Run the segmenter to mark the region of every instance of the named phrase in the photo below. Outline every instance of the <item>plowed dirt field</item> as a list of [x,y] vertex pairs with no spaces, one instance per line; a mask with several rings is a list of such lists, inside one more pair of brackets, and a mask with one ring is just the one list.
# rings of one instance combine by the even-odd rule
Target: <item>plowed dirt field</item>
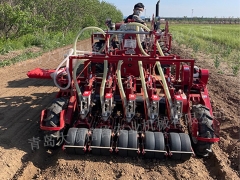
[[[206,68],[210,70],[210,77],[208,86],[214,111],[218,114],[218,118],[221,123],[221,142],[214,144],[213,153],[209,158],[204,159],[193,157],[189,160],[185,162],[169,160],[160,161],[154,160],[123,158],[114,156],[112,157],[102,157],[91,155],[83,156],[69,155],[60,149],[52,150],[48,150],[44,147],[43,140],[40,138],[39,149],[32,152],[30,143],[27,141],[34,137],[41,137],[41,133],[39,130],[39,120],[41,110],[49,105],[55,96],[58,89],[56,88],[51,80],[29,79],[26,75],[27,72],[37,67],[46,68],[56,68],[62,60],[64,54],[68,51],[71,46],[67,46],[44,54],[38,58],[32,59],[9,66],[0,69],[0,157],[0,179],[61,179],[84,179],[88,180],[97,179],[120,179],[124,180],[131,179],[166,179],[171,180],[178,179],[203,180],[212,179],[223,180],[227,179],[231,180],[235,180],[239,179],[239,165],[240,161],[239,152],[240,148],[239,133],[239,110],[240,77],[234,77],[228,70],[229,68],[223,64],[220,67],[223,73],[218,73],[218,70],[214,68],[213,61],[207,56],[201,53],[197,54],[197,66]],[[190,57],[191,50],[175,46],[173,52],[178,54],[183,58]],[[82,42],[81,49],[89,49],[90,45],[86,42]]]

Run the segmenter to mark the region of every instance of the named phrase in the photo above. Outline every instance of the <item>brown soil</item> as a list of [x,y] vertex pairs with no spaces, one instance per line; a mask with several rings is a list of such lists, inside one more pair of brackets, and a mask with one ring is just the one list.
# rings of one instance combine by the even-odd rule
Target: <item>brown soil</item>
[[42,51],[42,48],[36,47],[30,47],[32,48],[28,48],[24,50],[19,50],[11,51],[7,53],[1,55],[0,53],[0,61],[9,60],[18,56],[24,53],[29,52],[30,52],[34,53]]
[[[179,179],[199,179],[203,180],[208,179],[239,179],[239,152],[240,148],[239,135],[239,125],[238,121],[239,115],[239,78],[226,73],[222,74],[218,74],[218,70],[214,68],[212,60],[203,54],[197,54],[197,65],[206,68],[210,70],[210,78],[208,86],[214,110],[219,114],[218,118],[221,123],[221,142],[214,144],[213,153],[209,158],[205,159],[194,157],[185,162],[169,160],[160,161],[154,160],[136,159],[116,157],[104,157],[91,155],[81,156],[65,154],[61,149],[51,150],[46,150],[41,138],[39,149],[32,152],[31,147],[28,141],[34,137],[40,137],[41,133],[39,130],[39,116],[42,109],[49,105],[56,94],[57,89],[51,80],[27,79],[26,72],[37,67],[46,68],[56,68],[63,58],[63,56],[71,46],[67,46],[44,54],[40,57],[22,62],[8,67],[0,68],[1,79],[0,84],[1,88],[0,101],[0,179],[81,179],[166,179],[170,180]],[[174,52],[179,54],[184,58],[189,56],[189,49],[174,47]],[[89,44],[85,44],[81,48],[89,49]]]

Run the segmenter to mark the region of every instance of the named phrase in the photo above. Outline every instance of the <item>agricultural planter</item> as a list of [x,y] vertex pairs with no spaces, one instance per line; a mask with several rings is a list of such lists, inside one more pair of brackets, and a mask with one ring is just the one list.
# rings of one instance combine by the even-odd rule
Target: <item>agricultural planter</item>
[[[108,29],[104,31],[97,27],[88,27],[81,30],[75,40],[73,48],[56,69],[48,70],[37,68],[27,73],[30,78],[39,78],[52,79],[60,90],[51,105],[41,112],[40,125],[41,130],[45,132],[47,136],[54,138],[55,142],[54,146],[62,146],[65,151],[69,153],[83,154],[88,153],[103,155],[117,154],[121,156],[143,156],[147,158],[161,159],[167,157],[174,159],[188,160],[194,152],[198,155],[208,156],[213,143],[219,141],[219,122],[214,118],[207,88],[209,73],[208,69],[198,68],[195,64],[194,59],[182,59],[179,55],[171,53],[171,35],[168,29],[168,23],[166,23],[164,31],[154,28],[150,29],[144,25],[135,22],[114,24],[108,21]],[[85,31],[90,29],[94,31],[91,38],[92,49],[88,51],[77,50],[78,37]],[[65,141],[61,143],[61,137],[65,137]]]

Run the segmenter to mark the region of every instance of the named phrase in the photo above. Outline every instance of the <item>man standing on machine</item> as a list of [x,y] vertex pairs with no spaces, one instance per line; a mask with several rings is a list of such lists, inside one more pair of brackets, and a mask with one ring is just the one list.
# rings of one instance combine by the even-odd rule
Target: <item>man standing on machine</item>
[[124,23],[132,22],[132,21],[140,23],[146,25],[146,24],[140,17],[141,12],[145,11],[144,10],[144,5],[142,3],[139,3],[135,4],[133,11],[133,14],[129,15],[125,20]]

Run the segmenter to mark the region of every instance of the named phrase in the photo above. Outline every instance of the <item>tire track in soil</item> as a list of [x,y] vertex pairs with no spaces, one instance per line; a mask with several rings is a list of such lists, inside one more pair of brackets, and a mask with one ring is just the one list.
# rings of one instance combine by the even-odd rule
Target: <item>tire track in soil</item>
[[[1,103],[2,101],[1,105],[3,109],[0,111],[4,117],[4,118],[8,119],[12,117],[15,114],[8,114],[9,111],[13,111],[17,114],[19,112],[23,113],[19,107],[21,107],[25,108],[26,111],[28,106],[29,109],[29,105],[31,105],[30,109],[31,108],[35,106],[43,106],[40,104],[38,104],[42,99],[47,97],[49,94],[54,93],[56,93],[52,90],[53,88],[53,87],[51,88],[42,88],[43,92],[39,93],[38,94],[39,88],[29,88],[21,92],[22,91],[18,91],[18,95],[17,96],[14,92],[14,90],[12,94],[9,94],[8,92],[7,96],[3,97],[0,97]],[[27,96],[22,95],[25,91],[26,95]],[[41,95],[41,97],[36,96],[38,95]],[[36,95],[35,93],[36,91]]]
[[50,86],[54,86],[54,84],[50,81],[52,80],[45,81],[47,80],[40,80],[36,81],[36,79],[29,79],[30,80],[28,83],[28,79],[19,79],[20,80],[15,80],[14,83],[12,83],[13,81],[5,88],[1,90],[1,94],[11,94],[9,95],[17,94],[19,92],[23,92],[31,87],[35,87],[41,88],[43,85],[43,87]]
[[130,179],[159,179],[156,177],[160,177],[164,179],[172,180],[176,179],[172,174],[170,170],[166,168],[164,163],[157,161],[152,161],[141,159],[124,158],[120,157],[112,156],[103,156],[103,157],[91,155],[79,156],[75,155],[71,155],[67,156],[66,154],[60,153],[56,165],[45,170],[42,173],[41,179],[47,178],[47,174],[49,179],[53,179],[57,176],[58,179],[74,179],[81,174],[80,179],[123,179],[121,180]]
[[[19,113],[20,112],[19,116],[20,115],[22,114],[26,111],[28,111],[29,105],[33,104],[32,106],[42,106],[41,104],[39,105],[39,103],[44,97],[46,98],[49,94],[54,92],[53,89],[53,87],[46,88],[46,87],[43,88],[41,94],[44,96],[39,97],[33,94],[36,92],[38,92],[40,87],[39,88],[35,87],[31,87],[31,88],[22,89],[16,92],[13,90],[8,91],[7,96],[1,97],[0,95],[0,100],[2,108],[0,111],[0,112],[4,117],[4,119],[8,119],[8,121],[4,123],[10,124],[9,123],[9,121],[14,121],[12,117]],[[18,107],[21,106],[26,109],[25,110],[24,112]],[[22,96],[22,94],[26,94],[28,96]],[[8,114],[9,111],[15,113]],[[5,126],[7,124],[2,124],[2,126]],[[12,125],[11,123],[10,126]]]
[[[26,121],[24,122],[18,122],[17,125],[18,132],[16,133],[15,134],[12,138],[13,141],[19,137],[22,134],[26,136],[21,136],[22,139],[27,136],[29,137],[27,133],[23,133],[25,132],[29,132],[31,134],[30,132],[33,131],[32,128],[37,129],[33,127],[35,127],[37,126],[39,130],[39,124],[38,124],[40,116],[41,111],[44,107],[41,106],[41,107],[36,108],[39,109],[35,112],[37,112],[37,115],[28,115],[29,109],[27,109],[20,114],[18,114],[18,118],[24,119]],[[36,103],[41,102],[45,100],[45,101],[52,96],[48,96],[38,101],[36,101]],[[12,130],[13,129],[9,128],[7,129],[10,131]],[[8,134],[5,134],[5,136],[8,136]],[[49,104],[51,103],[47,103],[46,106]],[[14,123],[15,122],[11,123],[14,124]],[[17,128],[13,127],[15,128],[13,130]],[[53,96],[52,98],[54,98]],[[11,125],[10,127],[12,127]]]
[[[25,107],[23,107],[23,110],[19,112],[20,111],[11,111],[11,108],[9,111],[11,112],[11,116],[9,117],[7,116],[5,117],[7,125],[1,124],[1,127],[7,130],[1,132],[0,135],[0,142],[5,140],[6,141],[11,135],[11,138],[10,142],[18,141],[19,137],[22,139],[26,138],[25,140],[27,141],[27,135],[29,139],[28,133],[29,134],[32,130],[32,128],[36,129],[37,131],[39,128],[39,123],[38,125],[41,110],[43,108],[42,106],[38,106],[34,111],[37,113],[35,114],[29,114],[29,109]],[[45,96],[47,97],[38,100],[34,103],[38,103],[37,104],[43,101],[47,102],[47,99],[49,99],[49,97],[54,98],[53,96]],[[20,120],[16,122],[14,120],[15,118],[13,117],[18,117],[16,118]],[[13,136],[12,137],[12,132],[15,132]],[[38,126],[38,129],[34,128],[35,127],[36,127]],[[10,119],[11,119],[11,121],[7,121]]]
[[14,175],[12,179],[13,180],[17,180],[34,179],[38,178],[41,174],[41,171],[51,166],[55,166],[54,165],[57,161],[58,154],[59,150],[48,150],[42,147],[40,149],[33,151],[27,155],[23,158],[22,158],[23,163],[21,166]]

